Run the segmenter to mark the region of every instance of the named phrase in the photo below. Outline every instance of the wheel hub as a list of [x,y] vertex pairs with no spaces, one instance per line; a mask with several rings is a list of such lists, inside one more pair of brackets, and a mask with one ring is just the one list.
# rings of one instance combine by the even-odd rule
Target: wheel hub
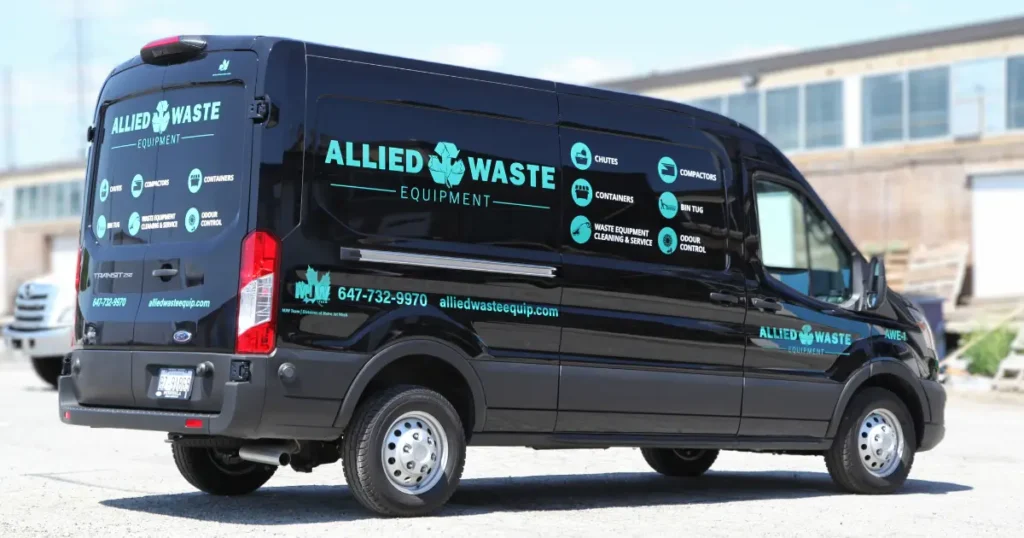
[[685,461],[695,461],[701,458],[704,454],[706,450],[698,449],[675,449],[673,451],[676,456],[677,457]]
[[393,486],[404,492],[412,494],[420,494],[428,490],[436,484],[442,476],[447,457],[444,432],[435,417],[423,412],[405,413],[393,422],[384,440],[382,448],[382,462],[386,475]]
[[901,425],[894,415],[890,411],[883,409],[877,409],[866,415],[860,427],[857,441],[861,461],[867,471],[878,477],[887,477],[897,468],[902,458],[905,445]]

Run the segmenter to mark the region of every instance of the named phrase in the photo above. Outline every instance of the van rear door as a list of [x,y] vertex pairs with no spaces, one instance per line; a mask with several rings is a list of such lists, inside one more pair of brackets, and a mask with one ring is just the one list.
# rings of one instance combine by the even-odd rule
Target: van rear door
[[[168,66],[139,65],[113,77],[106,86],[129,95],[101,105],[102,127],[98,158],[90,179],[91,189],[83,245],[87,245],[88,278],[81,287],[80,302],[85,334],[95,330],[94,347],[122,347],[135,351],[165,349],[218,352],[234,352],[240,249],[248,227],[249,178],[253,125],[248,116],[248,106],[253,100],[257,63],[256,53],[236,51],[210,51],[199,59]],[[157,75],[158,86],[144,86]]]

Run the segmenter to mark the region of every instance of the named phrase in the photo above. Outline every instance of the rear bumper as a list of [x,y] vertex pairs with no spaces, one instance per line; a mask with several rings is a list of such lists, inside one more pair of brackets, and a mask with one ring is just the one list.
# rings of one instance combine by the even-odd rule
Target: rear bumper
[[[148,430],[189,435],[205,435],[249,439],[335,440],[342,434],[342,428],[334,426],[342,399],[353,377],[365,360],[362,355],[279,349],[272,357],[214,353],[75,349],[67,360],[65,370],[58,382],[59,417],[64,424],[103,428]],[[194,370],[204,362],[207,375],[195,374],[189,400],[168,400],[155,397],[160,368],[182,368]],[[231,375],[231,364],[236,361],[248,361],[249,381],[235,381]],[[295,376],[287,381],[277,374],[284,363],[292,365]]]
[[9,348],[22,352],[31,357],[37,358],[46,357],[60,357],[68,353],[71,349],[71,327],[60,327],[31,331],[21,331],[8,325],[3,331],[3,336]]
[[[71,355],[70,362],[79,366],[59,378],[58,389],[60,418],[66,424],[105,428],[148,430],[197,435],[213,435],[248,438],[256,436],[262,413],[265,396],[264,372],[258,361],[250,360],[250,364],[261,372],[251,372],[249,382],[226,382],[227,374],[225,370],[222,383],[217,371],[226,369],[232,360],[244,360],[252,358],[222,354],[216,358],[212,383],[197,376],[190,401],[165,403],[194,409],[147,409],[139,407],[154,407],[165,402],[145,401],[138,406],[139,400],[148,400],[145,387],[133,394],[132,385],[140,385],[131,373],[136,361],[126,363],[117,356],[104,357],[98,352],[75,350]],[[212,358],[209,354],[189,354],[188,361],[198,364]],[[153,360],[176,367],[183,366],[180,362],[157,356]],[[127,366],[130,371],[119,375],[111,371],[111,367]],[[216,411],[209,410],[211,402],[220,402]],[[105,359],[112,364],[96,363]]]
[[930,421],[924,424],[918,448],[919,453],[933,449],[943,440],[945,435],[944,414],[946,402],[946,392],[944,386],[934,381],[925,380],[921,382],[925,393],[930,413]]

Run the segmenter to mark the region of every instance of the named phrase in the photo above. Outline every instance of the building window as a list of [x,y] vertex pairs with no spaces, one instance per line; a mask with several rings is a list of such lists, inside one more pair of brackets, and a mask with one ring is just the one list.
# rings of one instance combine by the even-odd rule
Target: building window
[[765,125],[764,134],[770,141],[782,150],[798,149],[799,145],[799,126],[800,119],[799,108],[799,87],[768,90],[765,95]]
[[805,147],[811,149],[843,146],[844,141],[843,108],[843,86],[841,80],[823,83],[807,85],[805,89]]
[[71,214],[72,216],[76,216],[80,215],[83,209],[82,206],[82,197],[83,183],[80,181],[75,181],[70,183],[69,182],[70,191],[69,202]]
[[66,183],[54,184],[55,201],[54,205],[55,209],[55,216],[60,217],[65,217],[71,215],[67,201],[67,195],[69,184]]
[[726,112],[727,116],[737,121],[756,131],[760,132],[760,92],[749,92],[747,93],[732,95],[727,98],[727,108]]
[[723,114],[723,99],[720,97],[713,97],[711,98],[699,99],[689,103],[691,106],[715,113],[719,114]]
[[15,221],[34,221],[75,217],[81,214],[83,184],[79,181],[65,182],[19,187],[15,191]]
[[956,137],[978,136],[982,133],[998,133],[1005,130],[1007,117],[1006,110],[1006,61],[1002,57],[957,63],[951,66],[950,79],[951,105],[950,132]]
[[910,71],[908,75],[909,135],[911,139],[931,138],[944,136],[949,134],[949,93],[950,83],[948,66],[916,71]]
[[864,78],[862,90],[863,143],[875,143],[900,140],[904,138],[903,116],[903,92],[904,78],[902,74],[892,74]]
[[1009,128],[1016,129],[1024,128],[1024,57],[1015,57],[1009,59],[1007,69],[1007,124]]

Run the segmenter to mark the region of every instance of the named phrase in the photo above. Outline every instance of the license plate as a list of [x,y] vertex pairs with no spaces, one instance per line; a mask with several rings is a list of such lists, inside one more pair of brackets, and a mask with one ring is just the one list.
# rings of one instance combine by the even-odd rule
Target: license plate
[[155,394],[156,398],[168,399],[185,400],[189,399],[191,394],[194,371],[190,369],[173,369],[165,368],[160,369],[157,388]]

